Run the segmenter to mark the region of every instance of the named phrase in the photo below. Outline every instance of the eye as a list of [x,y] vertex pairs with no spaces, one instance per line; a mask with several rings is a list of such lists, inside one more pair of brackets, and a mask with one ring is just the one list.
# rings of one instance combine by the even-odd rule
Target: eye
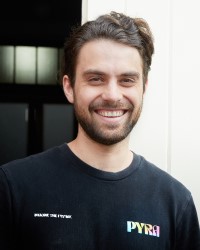
[[122,78],[120,81],[121,84],[125,86],[130,86],[134,85],[136,81],[135,80],[134,78]]
[[102,84],[103,82],[103,78],[99,76],[93,76],[95,77],[90,77],[88,80],[89,83],[95,85]]
[[100,77],[93,77],[88,80],[90,81],[100,81]]

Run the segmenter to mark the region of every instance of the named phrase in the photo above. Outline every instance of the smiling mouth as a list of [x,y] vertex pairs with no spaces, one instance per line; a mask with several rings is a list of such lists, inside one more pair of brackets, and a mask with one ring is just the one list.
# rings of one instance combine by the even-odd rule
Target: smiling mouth
[[123,116],[126,112],[126,110],[97,110],[96,113],[100,115],[100,116],[113,118],[118,117],[119,117]]

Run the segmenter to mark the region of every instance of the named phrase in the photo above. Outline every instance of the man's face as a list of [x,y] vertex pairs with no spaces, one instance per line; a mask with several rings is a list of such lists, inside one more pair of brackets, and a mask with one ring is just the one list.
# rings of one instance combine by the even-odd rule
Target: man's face
[[83,133],[91,139],[101,144],[107,145],[111,145],[119,142],[126,138],[130,133],[132,129],[137,122],[141,112],[143,99],[143,79],[142,60],[137,50],[128,46],[104,39],[105,40],[92,41],[85,44],[81,49],[77,62],[75,83],[74,88],[70,90],[72,94],[68,100],[74,104],[75,113],[79,124],[79,133]]

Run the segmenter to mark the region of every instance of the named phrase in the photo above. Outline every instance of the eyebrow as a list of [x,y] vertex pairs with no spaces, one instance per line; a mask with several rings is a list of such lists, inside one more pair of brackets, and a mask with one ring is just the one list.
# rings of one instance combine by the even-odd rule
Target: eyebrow
[[126,72],[121,74],[120,76],[129,77],[136,77],[138,80],[140,77],[140,73],[135,71],[130,71],[132,72]]
[[105,75],[105,73],[101,71],[97,70],[89,69],[90,70],[86,70],[83,74],[83,76],[92,75],[90,74],[101,75]]
[[[140,73],[135,71],[128,71],[130,72],[125,72],[119,75],[119,76],[126,77],[133,77],[140,78]],[[90,70],[86,70],[83,74],[83,76],[92,75],[90,74],[101,75],[106,75],[106,73],[98,70],[88,69]]]

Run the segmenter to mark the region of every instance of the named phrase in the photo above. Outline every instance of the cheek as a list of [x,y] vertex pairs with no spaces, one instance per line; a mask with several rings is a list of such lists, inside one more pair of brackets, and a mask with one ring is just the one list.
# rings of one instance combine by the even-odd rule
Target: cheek
[[75,90],[74,94],[74,98],[79,105],[88,105],[92,102],[98,97],[98,93],[96,89],[94,88],[90,88],[85,87],[81,88],[77,90]]
[[140,105],[140,104],[143,100],[143,91],[139,89],[135,89],[131,91],[129,91],[131,90],[127,91],[126,95],[124,95],[126,99],[128,99],[130,103],[131,103],[135,106]]
[[80,110],[82,110],[87,109],[90,103],[90,99],[88,95],[87,96],[86,92],[82,91],[84,92],[81,92],[75,93],[74,98],[74,105]]

